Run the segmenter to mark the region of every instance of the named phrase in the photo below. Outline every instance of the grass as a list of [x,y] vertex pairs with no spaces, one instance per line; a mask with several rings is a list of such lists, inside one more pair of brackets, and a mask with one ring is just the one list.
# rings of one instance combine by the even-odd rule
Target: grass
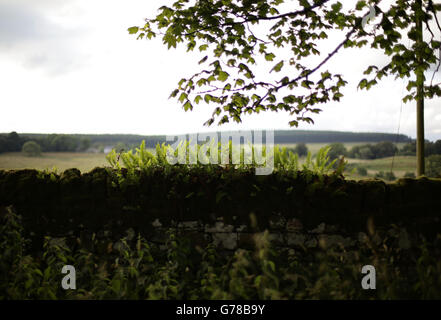
[[67,153],[63,152],[53,153],[44,153],[39,157],[28,157],[19,152],[9,153],[0,154],[0,169],[6,170],[17,169],[36,169],[40,170],[57,168],[58,171],[63,171],[70,168],[77,168],[83,172],[87,172],[98,166],[103,166],[107,165],[104,153]]

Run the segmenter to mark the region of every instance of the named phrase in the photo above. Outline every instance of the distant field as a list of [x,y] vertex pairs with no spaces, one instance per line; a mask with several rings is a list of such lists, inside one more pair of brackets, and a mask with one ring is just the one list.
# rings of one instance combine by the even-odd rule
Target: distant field
[[[349,163],[356,163],[368,170],[368,176],[363,177],[354,172],[354,174],[346,173],[346,177],[350,179],[365,179],[374,177],[379,171],[389,172],[392,167],[392,157],[373,160],[347,159]],[[397,156],[394,158],[393,171],[397,178],[403,177],[406,172],[411,172],[416,173],[416,157],[412,156]],[[306,143],[308,150],[314,155],[322,148],[330,144],[331,143]],[[343,143],[349,151],[353,146],[365,144],[370,144],[365,142],[353,142],[349,143]],[[291,148],[295,148],[296,144],[284,144],[280,146]],[[400,148],[406,143],[396,143],[397,147]]]
[[8,153],[0,154],[0,169],[8,170],[11,169],[36,169],[40,170],[49,169],[56,167],[60,172],[70,168],[77,168],[83,172],[87,172],[94,168],[94,167],[107,165],[107,162],[103,153],[66,153],[62,152],[56,153],[43,153],[41,157],[28,157],[19,152],[17,153]]
[[377,172],[382,171],[386,172],[391,171],[392,167],[392,160],[393,162],[393,171],[396,177],[399,178],[403,176],[407,172],[411,172],[416,173],[416,156],[397,156],[393,159],[392,157],[372,160],[348,159],[348,163],[356,163],[364,167],[368,170],[368,174],[373,176]]
[[[320,148],[324,147],[331,144],[332,143],[306,143],[308,150],[309,151],[314,155],[318,152]],[[351,142],[349,143],[343,143],[348,150],[349,150],[354,146],[359,145],[370,144],[366,142]],[[297,144],[281,144],[279,145],[285,147],[290,148],[295,148]],[[396,143],[397,148],[402,148],[402,146],[406,143]],[[374,143],[369,143],[372,144],[376,144]]]

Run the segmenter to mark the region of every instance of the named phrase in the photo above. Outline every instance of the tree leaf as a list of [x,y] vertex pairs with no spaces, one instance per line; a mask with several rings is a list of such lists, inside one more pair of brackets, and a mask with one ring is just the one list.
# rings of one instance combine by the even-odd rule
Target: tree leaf
[[220,71],[218,76],[218,80],[224,82],[228,79],[229,75],[229,74],[223,71]]
[[280,72],[284,64],[284,61],[283,60],[281,61],[272,68],[270,72],[274,71],[276,72]]
[[138,32],[139,28],[140,27],[132,27],[128,28],[129,35],[130,34],[136,34]]

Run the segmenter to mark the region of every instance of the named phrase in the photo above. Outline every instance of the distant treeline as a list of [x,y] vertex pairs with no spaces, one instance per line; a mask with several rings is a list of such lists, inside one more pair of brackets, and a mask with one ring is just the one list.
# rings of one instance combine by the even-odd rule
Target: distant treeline
[[383,142],[385,141],[398,143],[399,142],[409,142],[413,140],[409,137],[402,134],[381,133],[359,132],[350,132],[328,131],[289,130],[279,130],[275,132],[275,143],[280,144],[297,143],[301,142],[306,143],[327,143],[340,142],[344,143],[353,142]]
[[[127,134],[72,134],[68,136],[81,140],[89,140],[92,147],[101,148],[109,146],[114,147],[118,145],[123,145],[126,147],[131,148],[140,145],[144,139],[146,143],[146,147],[150,148],[154,148],[158,142],[161,144],[166,141],[166,135],[161,135],[147,136]],[[34,140],[43,138],[47,136],[46,134],[22,134]]]
[[[158,144],[166,142],[166,135],[154,135],[148,136],[125,134],[74,134],[70,135],[64,134],[23,134],[19,135],[15,131],[8,134],[0,134],[0,153],[5,152],[14,152],[21,151],[24,143],[28,141],[34,141],[39,144],[43,152],[75,152],[90,151],[103,152],[105,147],[128,150],[140,145],[144,139],[147,148],[153,148]],[[332,143],[339,142],[343,143],[356,142],[376,143],[381,142],[405,142],[412,143],[413,140],[408,136],[401,134],[399,135],[387,133],[370,133],[326,131],[286,130],[276,130],[274,133],[274,143],[279,144],[320,143]],[[413,151],[412,146],[408,147],[409,154]],[[221,132],[217,132],[220,139]],[[235,132],[227,132],[232,134]]]
[[[398,135],[389,133],[373,133],[326,131],[289,130],[274,130],[275,143],[280,144],[298,143],[302,142],[307,143],[326,143],[341,142],[345,143],[352,142],[381,142],[385,141],[396,142],[409,142],[413,140],[409,137],[402,134]],[[139,145],[144,139],[147,147],[153,147],[158,143],[166,142],[166,135],[151,135],[147,136],[127,134],[76,134],[70,136],[81,138],[89,138],[92,144],[97,143],[108,145],[114,145],[118,143],[122,143],[128,145]],[[26,136],[32,137],[43,137],[46,135],[40,134],[26,134]],[[221,133],[217,131],[219,138]]]
[[91,145],[91,140],[86,137],[80,137],[72,135],[57,134],[41,135],[20,135],[14,131],[8,134],[0,134],[0,153],[7,152],[17,152],[21,151],[24,144],[29,141],[34,141],[41,147],[42,152],[77,152],[86,151]]
[[[416,142],[414,141],[406,143],[399,149],[396,144],[386,141],[373,144],[362,144],[353,146],[351,149],[347,149],[344,144],[339,142],[330,144],[331,149],[328,154],[332,159],[335,159],[344,156],[349,158],[364,159],[370,160],[375,159],[390,157],[397,155],[402,156],[416,156]],[[441,140],[437,140],[436,142],[425,141],[425,156],[437,155],[441,155]],[[294,151],[298,149],[299,143]]]

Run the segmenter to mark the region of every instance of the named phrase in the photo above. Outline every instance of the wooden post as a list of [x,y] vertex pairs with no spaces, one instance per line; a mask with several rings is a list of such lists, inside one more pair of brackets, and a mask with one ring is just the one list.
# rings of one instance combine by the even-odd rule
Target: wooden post
[[421,176],[425,174],[425,166],[424,147],[425,143],[424,134],[424,73],[422,69],[422,57],[420,49],[422,47],[423,39],[423,19],[422,0],[416,0],[415,7],[416,26],[417,30],[416,50],[418,66],[416,72],[417,94],[417,137],[416,142],[417,164],[417,176]]

